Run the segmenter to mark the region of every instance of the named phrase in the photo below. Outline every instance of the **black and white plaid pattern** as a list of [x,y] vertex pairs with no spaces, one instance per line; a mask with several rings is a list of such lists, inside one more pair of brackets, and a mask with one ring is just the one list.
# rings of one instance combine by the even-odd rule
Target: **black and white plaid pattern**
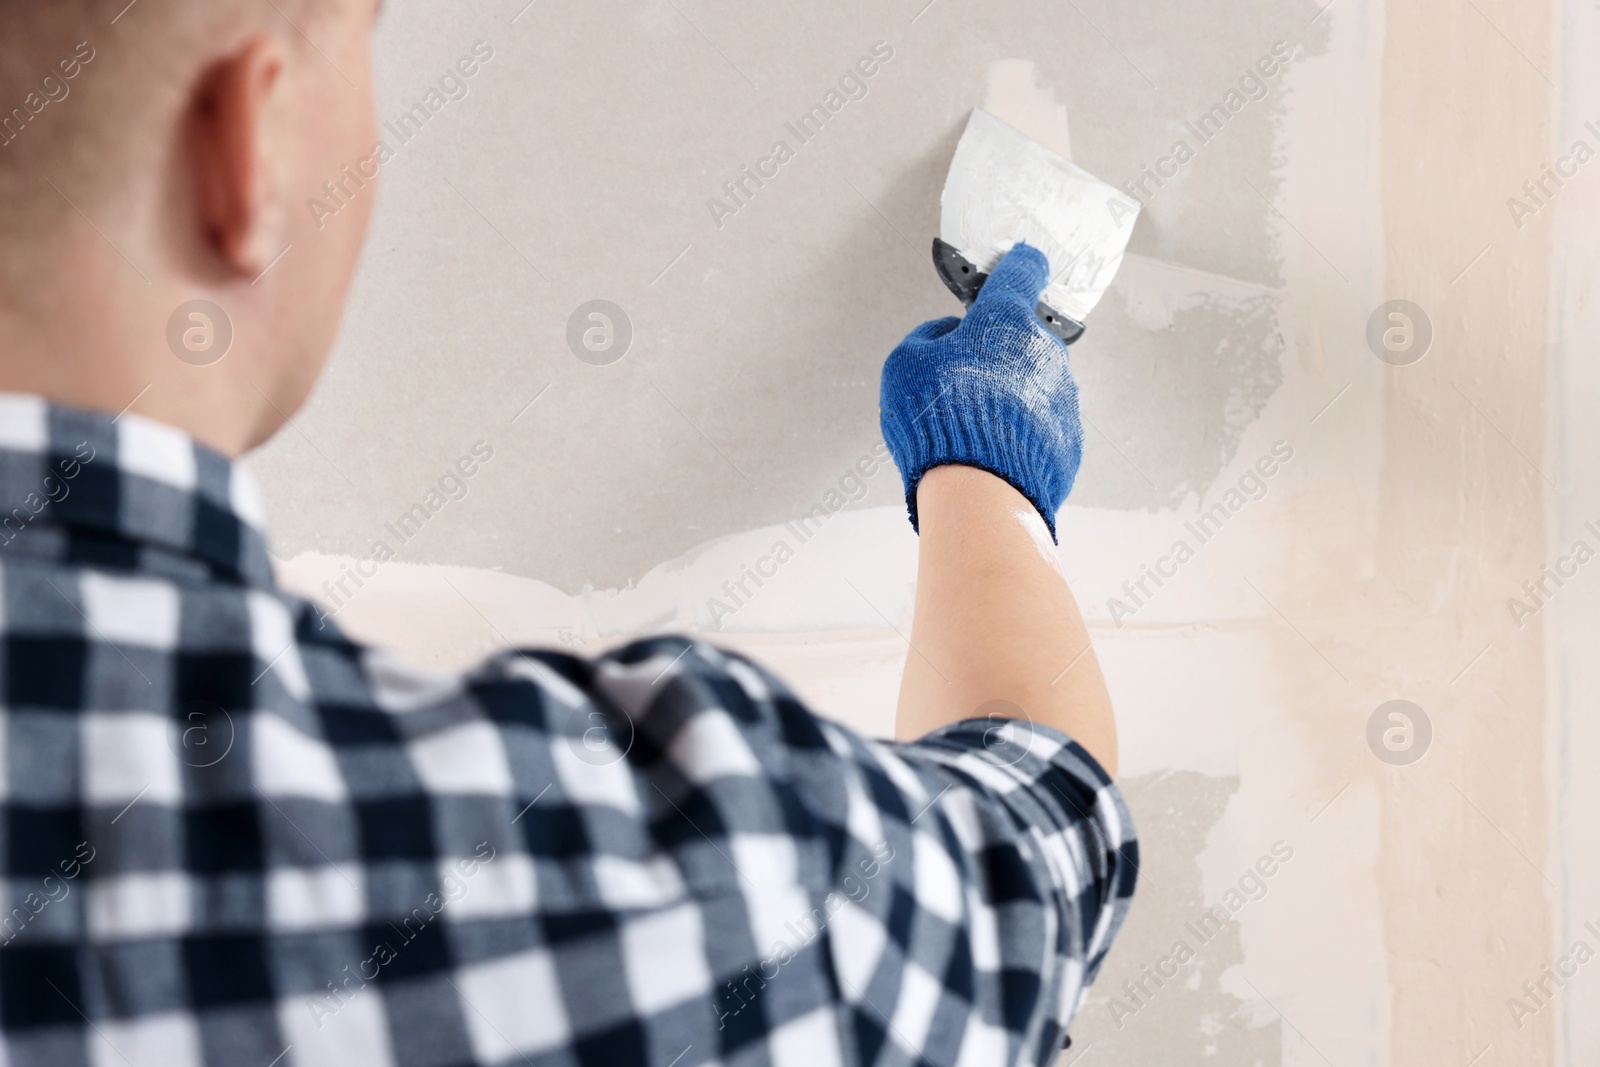
[[1120,794],[1086,752],[1055,731],[986,722],[959,723],[915,744],[879,744],[814,717],[770,675],[743,658],[675,637],[643,641],[592,662],[549,652],[505,652],[466,676],[422,671],[343,638],[314,608],[275,589],[250,479],[179,432],[130,414],[113,419],[0,395],[0,905],[0,1065],[19,1067],[238,1065],[659,1065],[1006,1064],[1050,1061],[1129,906],[1138,860],[1133,831]]

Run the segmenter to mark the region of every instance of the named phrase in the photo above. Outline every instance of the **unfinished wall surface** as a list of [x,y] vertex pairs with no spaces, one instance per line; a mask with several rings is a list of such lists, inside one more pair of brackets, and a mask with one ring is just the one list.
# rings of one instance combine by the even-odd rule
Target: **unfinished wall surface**
[[[1087,614],[1120,711],[1124,784],[1146,847],[1144,881],[1129,925],[1080,1017],[1066,1062],[1194,1064],[1583,1064],[1600,1062],[1600,964],[1568,970],[1578,941],[1599,952],[1600,868],[1590,855],[1600,799],[1592,780],[1600,563],[1556,584],[1544,576],[1583,538],[1600,550],[1592,347],[1600,168],[1571,163],[1575,139],[1600,152],[1595,11],[1550,0],[1204,4],[949,0],[760,6],[713,0],[428,2],[389,6],[378,40],[379,99],[389,154],[379,186],[337,188],[307,207],[334,228],[349,197],[378,197],[373,237],[330,374],[296,422],[252,461],[266,492],[283,576],[350,629],[433,665],[458,665],[508,643],[596,650],[641,633],[688,630],[763,658],[825,714],[888,735],[914,589],[916,543],[877,431],[877,376],[886,352],[921,320],[957,310],[928,263],[944,172],[971,107],[986,104],[1147,202],[1129,257],[1073,355],[1089,430],[1084,470],[1061,520],[1061,558]],[[440,86],[463,55],[476,74]]]
[[[1071,106],[1071,145],[1080,164],[1119,183],[1140,176],[1186,138],[1196,155],[1152,200],[1133,247],[1161,275],[1180,267],[1237,281],[1227,292],[1164,278],[1160,297],[1110,302],[1079,352],[1079,374],[1097,402],[1081,502],[1116,507],[1167,505],[1210,486],[1282,376],[1272,293],[1282,283],[1266,201],[1275,192],[1273,121],[1288,73],[1321,47],[1314,6],[1251,2],[1226,13],[1175,3],[1156,24],[1123,26],[1124,57],[1083,17],[1042,0],[986,10],[941,2],[920,13],[884,4],[753,10],[629,3],[539,4],[519,12],[486,5],[409,5],[386,16],[381,114],[387,120],[383,204],[341,351],[302,428],[276,446],[286,496],[278,531],[284,551],[366,552],[479,439],[496,455],[467,498],[405,548],[407,559],[505,567],[567,588],[620,585],[711,538],[796,516],[876,441],[876,379],[884,355],[912,324],[959,308],[933,278],[927,247],[938,226],[938,192],[968,111],[985,100],[997,62],[1031,62],[1042,90]],[[587,364],[569,350],[569,320],[589,300],[610,300],[626,315],[632,338]],[[474,46],[490,59],[417,130],[407,115]],[[1187,128],[1248,78],[1260,88],[1207,144]],[[375,194],[347,183],[315,209],[327,227],[340,226],[339,199]],[[1277,44],[1296,59],[1267,79],[1254,68]],[[840,107],[819,130],[801,118],[831,103]],[[574,507],[602,484],[614,507]],[[893,478],[881,479],[868,502],[894,501]]]

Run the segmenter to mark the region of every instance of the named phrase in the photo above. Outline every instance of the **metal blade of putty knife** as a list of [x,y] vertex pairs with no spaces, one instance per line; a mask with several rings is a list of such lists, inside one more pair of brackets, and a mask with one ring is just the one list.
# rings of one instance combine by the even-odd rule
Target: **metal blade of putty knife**
[[933,241],[933,261],[939,276],[964,305],[970,307],[994,266],[1015,243],[1023,240],[1044,252],[1051,263],[1051,278],[1036,309],[1046,328],[1069,345],[1081,337],[1088,312],[1097,304],[1119,268],[1141,206],[1139,201],[1097,178],[983,110],[975,108],[957,148],[942,195],[940,237]]

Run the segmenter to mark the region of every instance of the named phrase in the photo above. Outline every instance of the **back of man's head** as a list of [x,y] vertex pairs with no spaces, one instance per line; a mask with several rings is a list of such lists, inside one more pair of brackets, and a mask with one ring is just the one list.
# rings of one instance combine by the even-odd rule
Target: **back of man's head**
[[304,400],[332,341],[371,205],[371,195],[319,232],[302,205],[346,165],[370,153],[374,136],[367,43],[376,0],[0,0],[0,389],[43,393],[57,401],[116,411],[140,396],[138,410],[189,430],[225,452],[236,453],[263,440]]

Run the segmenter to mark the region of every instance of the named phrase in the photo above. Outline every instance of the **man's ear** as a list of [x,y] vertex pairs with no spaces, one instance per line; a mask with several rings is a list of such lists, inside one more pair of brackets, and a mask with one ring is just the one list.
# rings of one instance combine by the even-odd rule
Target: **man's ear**
[[192,106],[192,158],[195,162],[201,230],[223,265],[240,275],[254,279],[278,252],[285,219],[282,194],[268,153],[268,109],[286,63],[282,46],[273,36],[261,35],[248,39],[234,55],[217,62],[199,83]]

